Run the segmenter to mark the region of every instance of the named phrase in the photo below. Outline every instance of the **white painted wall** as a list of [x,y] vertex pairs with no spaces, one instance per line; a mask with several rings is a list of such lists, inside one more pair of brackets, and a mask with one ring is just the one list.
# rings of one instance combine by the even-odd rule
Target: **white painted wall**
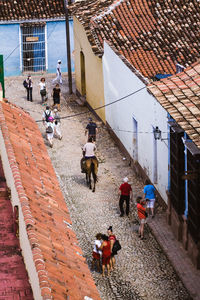
[[[107,107],[106,108],[106,120],[125,147],[132,158],[133,156],[134,147],[133,140],[134,136],[133,129],[133,116],[138,123],[138,161],[159,192],[166,203],[167,203],[167,197],[166,192],[168,185],[168,140],[163,141],[159,140],[157,142],[157,183],[154,182],[154,146],[155,140],[153,134],[153,127],[158,126],[161,131],[163,132],[162,137],[167,139],[167,132],[168,128],[167,123],[167,113],[152,95],[149,94],[146,88],[141,91],[121,101]],[[145,86],[145,85],[123,62],[105,42],[104,45],[103,67],[104,81],[104,86],[105,104],[106,104],[125,96]],[[130,132],[119,131],[121,130],[130,131]]]

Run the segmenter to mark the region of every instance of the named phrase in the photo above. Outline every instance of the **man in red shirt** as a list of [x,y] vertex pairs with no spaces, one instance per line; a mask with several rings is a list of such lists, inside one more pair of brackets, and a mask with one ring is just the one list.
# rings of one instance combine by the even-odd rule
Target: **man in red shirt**
[[124,213],[124,210],[123,205],[125,200],[126,202],[126,214],[128,217],[129,211],[129,206],[130,198],[132,198],[132,190],[131,186],[128,182],[128,178],[126,177],[123,179],[124,183],[122,184],[121,185],[119,189],[120,201],[119,199],[120,213],[121,211],[120,217],[123,217]]

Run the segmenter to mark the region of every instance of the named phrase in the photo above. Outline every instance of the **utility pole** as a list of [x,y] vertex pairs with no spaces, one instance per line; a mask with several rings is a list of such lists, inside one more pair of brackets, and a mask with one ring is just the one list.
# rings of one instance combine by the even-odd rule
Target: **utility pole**
[[[70,43],[70,36],[69,27],[69,23],[68,8],[68,0],[64,0],[65,15],[66,25],[66,39],[67,53],[67,57],[68,73],[68,80],[69,90],[69,94],[71,94],[73,93],[72,86],[72,79],[71,64],[71,60]],[[72,2],[70,1],[69,1],[70,4]]]

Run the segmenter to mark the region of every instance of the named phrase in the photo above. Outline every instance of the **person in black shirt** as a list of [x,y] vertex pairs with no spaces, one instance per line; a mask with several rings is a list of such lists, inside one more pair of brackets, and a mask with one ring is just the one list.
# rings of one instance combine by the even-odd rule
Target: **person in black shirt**
[[27,86],[26,84],[27,94],[27,101],[31,101],[32,103],[32,95],[33,83],[30,75],[29,75],[26,80]]
[[59,111],[60,111],[60,103],[61,91],[59,85],[60,84],[56,84],[55,88],[53,88],[53,92],[52,94],[53,98],[53,102],[54,102],[53,106],[57,106]]
[[93,141],[96,141],[96,135],[98,131],[96,123],[92,121],[92,118],[87,119],[89,120],[89,122],[86,127],[85,134],[85,136],[88,132],[88,139],[91,137]]

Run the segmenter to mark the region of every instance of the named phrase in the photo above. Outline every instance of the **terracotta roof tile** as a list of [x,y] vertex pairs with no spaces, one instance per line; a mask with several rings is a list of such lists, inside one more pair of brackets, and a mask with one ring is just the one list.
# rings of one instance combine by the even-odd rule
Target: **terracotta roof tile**
[[[6,103],[0,104],[0,124],[7,150],[8,157],[15,182],[15,186],[17,190],[21,204],[28,235],[38,276],[43,299],[63,299],[68,296],[70,299],[79,300],[83,300],[85,295],[95,300],[100,299],[99,295],[90,273],[81,249],[78,245],[77,238],[71,227],[71,222],[68,210],[64,199],[55,173],[49,157],[40,132],[35,122],[26,112],[12,104]],[[34,130],[34,139],[31,135]]]
[[34,19],[44,19],[51,18],[64,17],[64,3],[63,1],[55,0],[42,0],[38,1],[30,0],[8,0],[4,1],[0,1],[0,21],[6,21],[21,20],[19,21]]
[[200,92],[200,61],[185,69],[183,72],[167,78],[153,84],[148,85],[148,89],[156,98],[163,107],[168,111],[171,116],[182,128],[188,135],[193,142],[200,148],[200,104],[199,100]]
[[[200,7],[197,0],[193,0],[186,2],[182,0],[172,6],[171,0],[154,0],[150,1],[142,0],[119,0],[117,1],[85,0],[71,5],[71,11],[83,25],[94,52],[97,56],[102,56],[103,52],[103,41],[106,40],[121,54],[145,77],[152,78],[159,73],[163,73],[175,74],[175,60],[179,60],[182,65],[187,66],[195,62],[200,56],[200,47],[197,40],[200,34],[198,22],[200,18]],[[134,53],[138,54],[135,57]]]

